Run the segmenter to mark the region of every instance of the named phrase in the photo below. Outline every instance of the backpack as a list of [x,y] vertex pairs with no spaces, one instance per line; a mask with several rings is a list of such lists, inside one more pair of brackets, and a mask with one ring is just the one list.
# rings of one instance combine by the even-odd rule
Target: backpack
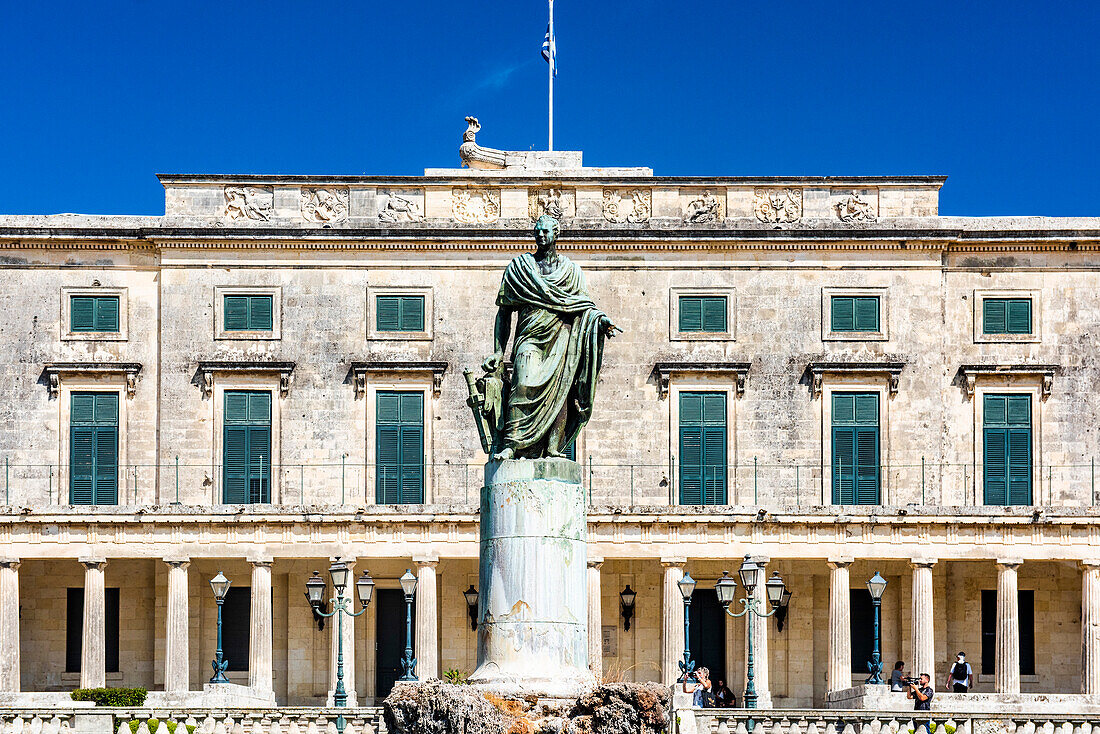
[[953,666],[951,672],[951,676],[953,680],[964,681],[967,679],[966,664],[957,662]]

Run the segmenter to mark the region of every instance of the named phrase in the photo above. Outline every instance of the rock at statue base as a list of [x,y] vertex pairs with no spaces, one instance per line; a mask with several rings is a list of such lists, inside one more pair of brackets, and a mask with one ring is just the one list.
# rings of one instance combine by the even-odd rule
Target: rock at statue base
[[578,463],[561,458],[490,461],[485,468],[485,485],[482,491],[479,584],[478,666],[468,682],[504,694],[524,692],[561,697],[575,697],[595,684],[587,661],[586,506]]

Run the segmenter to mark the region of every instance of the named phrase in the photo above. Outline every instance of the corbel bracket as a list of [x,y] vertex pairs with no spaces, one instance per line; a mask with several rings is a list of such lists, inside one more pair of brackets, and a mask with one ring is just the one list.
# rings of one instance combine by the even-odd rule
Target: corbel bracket
[[131,400],[136,394],[136,384],[142,368],[141,363],[77,362],[57,362],[44,365],[43,373],[46,377],[48,393],[51,398],[57,398],[60,394],[60,387],[62,379],[66,376],[85,376],[118,375],[124,377],[127,397]]
[[367,376],[373,374],[392,376],[398,375],[419,376],[430,374],[432,378],[433,397],[439,398],[441,391],[443,377],[450,363],[443,361],[352,361],[350,368],[350,375],[356,398],[363,398],[366,392]]
[[977,379],[982,378],[1001,378],[1012,377],[1029,378],[1039,381],[1040,389],[1040,399],[1045,400],[1051,395],[1054,376],[1060,372],[1060,366],[1051,364],[992,364],[976,365],[960,365],[959,371],[967,398],[972,400],[975,394]]
[[694,376],[706,375],[725,376],[729,377],[733,385],[738,398],[743,397],[745,389],[747,374],[751,366],[751,362],[656,362],[653,371],[656,381],[659,399],[665,399],[668,394],[671,377],[675,374]]
[[214,388],[215,374],[256,374],[277,375],[279,379],[279,387],[280,397],[286,398],[293,382],[293,372],[296,366],[296,362],[274,362],[254,360],[250,361],[199,361],[198,368],[200,376],[200,384],[204,397],[211,398]]
[[905,362],[837,362],[815,361],[809,363],[807,369],[811,378],[811,394],[814,399],[821,397],[823,389],[824,376],[830,374],[848,377],[853,376],[867,376],[885,378],[889,396],[894,397],[898,393],[901,372],[905,365]]

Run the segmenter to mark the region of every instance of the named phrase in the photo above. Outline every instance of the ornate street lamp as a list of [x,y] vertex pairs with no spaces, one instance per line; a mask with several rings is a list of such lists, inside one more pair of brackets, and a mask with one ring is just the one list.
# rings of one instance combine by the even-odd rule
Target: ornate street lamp
[[867,581],[867,587],[870,593],[873,606],[873,648],[871,660],[867,663],[870,675],[865,682],[869,684],[885,684],[882,675],[882,665],[880,647],[880,615],[881,599],[888,582],[876,571],[873,577]]
[[471,584],[469,588],[463,593],[466,603],[472,630],[477,630],[477,625],[479,591]]
[[216,576],[211,579],[210,583],[217,606],[217,639],[215,656],[212,662],[213,675],[209,683],[228,683],[229,681],[225,675],[228,663],[223,657],[222,628],[222,607],[231,583],[220,570]]
[[689,612],[692,595],[696,586],[695,581],[686,570],[684,574],[677,584],[684,601],[684,660],[679,663],[682,674],[680,680],[685,682],[693,671],[695,667],[694,661],[691,659],[689,633]]
[[[331,600],[332,612],[323,611],[322,606],[327,584],[316,570],[306,583],[306,595],[315,616],[324,618],[336,616],[338,624],[337,633],[337,684],[333,699],[335,708],[343,708],[347,706],[347,694],[344,686],[343,659],[343,615],[358,617],[365,613],[372,598],[375,583],[366,570],[355,583],[355,590],[362,609],[358,612],[352,612],[352,602],[344,595],[351,573],[348,565],[338,559],[328,568],[334,589],[334,595]],[[336,720],[337,731],[342,734],[347,723],[341,713]]]
[[747,628],[747,682],[744,697],[744,708],[757,708],[757,696],[754,678],[753,617],[771,617],[778,610],[785,596],[789,600],[790,596],[778,572],[774,572],[765,584],[766,596],[773,611],[763,612],[758,609],[758,601],[754,595],[762,570],[747,554],[738,572],[747,595],[740,601],[744,608],[741,612],[735,613],[729,610],[734,600],[737,583],[725,570],[715,586],[716,593],[723,610],[732,617],[746,616]]
[[629,631],[631,620],[635,611],[636,593],[628,583],[620,593],[620,599],[621,615],[624,621],[624,631]]
[[400,579],[400,584],[405,598],[407,611],[406,620],[406,645],[404,655],[402,659],[403,674],[397,681],[417,681],[415,670],[417,661],[413,656],[412,629],[412,607],[415,596],[417,584],[416,576],[412,574],[411,570],[407,569],[405,573]]

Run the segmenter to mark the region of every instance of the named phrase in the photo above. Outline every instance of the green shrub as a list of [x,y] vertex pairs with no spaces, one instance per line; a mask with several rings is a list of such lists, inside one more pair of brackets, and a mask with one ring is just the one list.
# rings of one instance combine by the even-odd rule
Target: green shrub
[[93,689],[76,689],[70,694],[73,701],[93,701],[98,706],[131,707],[142,706],[147,696],[147,690],[143,688],[95,688]]
[[[159,726],[160,722],[158,719],[152,718],[146,721],[150,734],[154,734]],[[169,734],[175,734],[179,722],[169,720],[165,722]],[[128,722],[131,732],[136,733],[140,725],[140,720],[133,719]],[[196,727],[193,725],[186,725],[187,734],[193,734]]]
[[443,677],[446,682],[453,684],[463,684],[467,682],[467,674],[456,669],[450,669],[444,672]]

